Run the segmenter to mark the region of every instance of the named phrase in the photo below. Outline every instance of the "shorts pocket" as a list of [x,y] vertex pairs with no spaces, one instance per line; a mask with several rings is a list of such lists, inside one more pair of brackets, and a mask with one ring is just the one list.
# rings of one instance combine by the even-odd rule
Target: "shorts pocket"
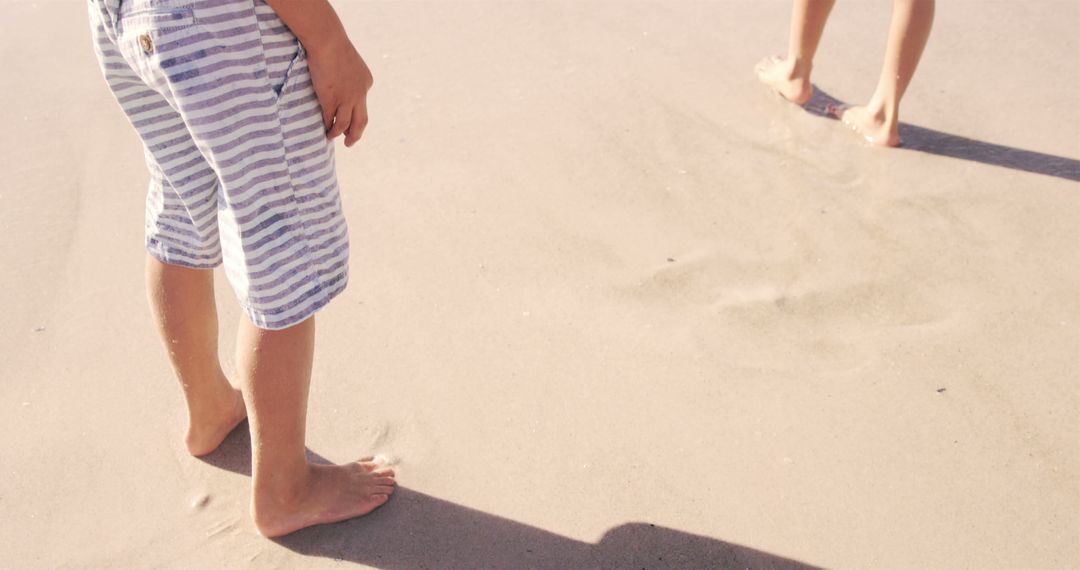
[[121,15],[121,24],[125,32],[131,34],[144,34],[158,32],[169,32],[176,31],[193,26],[195,21],[194,7],[190,6],[162,6],[132,11]]
[[126,61],[147,85],[161,93],[165,93],[166,85],[200,75],[199,66],[206,51],[186,48],[192,40],[201,34],[196,10],[191,0],[124,0],[120,7],[117,44]]
[[306,52],[301,43],[297,40],[297,52],[286,69],[282,80],[279,86],[274,90],[276,95],[279,100],[300,82],[307,74],[307,69]]

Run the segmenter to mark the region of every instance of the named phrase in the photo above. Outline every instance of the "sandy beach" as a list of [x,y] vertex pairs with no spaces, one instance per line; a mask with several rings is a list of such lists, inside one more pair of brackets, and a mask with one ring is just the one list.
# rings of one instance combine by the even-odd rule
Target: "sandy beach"
[[[886,2],[838,1],[818,55],[811,113],[786,103],[756,81],[754,63],[787,47],[789,1],[335,1],[338,11],[375,76],[370,125],[357,148],[338,147],[338,169],[352,240],[350,288],[317,317],[318,341],[308,420],[308,446],[314,456],[340,462],[378,452],[393,461],[401,490],[373,515],[268,541],[257,534],[249,516],[251,442],[242,428],[204,460],[185,452],[183,400],[149,316],[143,282],[143,205],[147,177],[140,143],[102,80],[93,55],[83,0],[5,0],[0,6],[0,50],[10,69],[0,79],[0,160],[6,180],[0,188],[0,307],[0,568],[820,568],[1080,568],[1080,34],[1080,2],[1063,0],[939,2],[933,34],[902,108],[902,150],[873,149],[819,111],[828,100],[860,102],[874,91],[890,12]],[[217,288],[226,371],[230,371],[239,310],[223,275]]]

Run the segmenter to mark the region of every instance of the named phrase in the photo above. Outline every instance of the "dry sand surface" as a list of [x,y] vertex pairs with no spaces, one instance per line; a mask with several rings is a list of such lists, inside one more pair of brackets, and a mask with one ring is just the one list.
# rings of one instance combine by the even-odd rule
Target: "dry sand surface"
[[[339,150],[339,169],[354,246],[351,288],[318,317],[318,350],[310,405],[309,448],[320,457],[342,462],[373,451],[394,459],[402,489],[373,516],[269,541],[256,535],[248,514],[250,444],[242,429],[205,461],[184,454],[182,401],[151,323],[142,285],[142,202],[146,179],[139,142],[99,77],[81,0],[5,0],[1,3],[0,162],[0,268],[0,567],[325,567],[357,564],[379,568],[1075,568],[1080,566],[1080,405],[1080,2],[955,0],[940,3],[934,33],[903,108],[908,149],[868,149],[837,123],[786,104],[757,83],[751,69],[760,56],[785,50],[790,4],[776,1],[337,1],[342,17],[375,76],[370,126],[360,147]],[[816,84],[830,96],[850,101],[868,98],[877,78],[889,14],[888,2],[839,1],[818,58]],[[223,279],[218,279],[226,355],[239,311]]]

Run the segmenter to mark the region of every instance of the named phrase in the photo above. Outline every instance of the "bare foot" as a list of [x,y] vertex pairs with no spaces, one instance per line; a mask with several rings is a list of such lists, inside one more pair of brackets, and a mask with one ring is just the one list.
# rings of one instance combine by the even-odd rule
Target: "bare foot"
[[830,105],[827,109],[828,114],[840,120],[871,144],[879,146],[896,147],[901,145],[897,121],[888,121],[883,113],[872,112],[869,108],[861,106],[844,106]]
[[189,410],[189,427],[185,441],[189,453],[196,457],[206,455],[214,451],[247,415],[245,406],[240,390],[233,389],[231,394],[216,406],[208,406],[204,409],[196,410]]
[[255,490],[252,503],[253,518],[260,533],[267,537],[277,537],[314,525],[338,522],[368,514],[386,502],[395,489],[394,471],[366,458],[359,461],[343,465],[309,465],[307,480],[291,498]]
[[787,59],[780,56],[772,56],[763,59],[755,66],[755,71],[761,81],[772,88],[780,95],[791,102],[801,106],[808,102],[812,98],[813,88],[809,79],[809,74],[795,68],[796,66]]

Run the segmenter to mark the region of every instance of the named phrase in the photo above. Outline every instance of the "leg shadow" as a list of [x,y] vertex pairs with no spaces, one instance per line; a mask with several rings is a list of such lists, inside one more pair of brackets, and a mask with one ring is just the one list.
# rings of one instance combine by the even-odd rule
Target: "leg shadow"
[[442,500],[407,488],[399,488],[388,504],[366,517],[335,524],[308,528],[277,540],[280,545],[302,554],[353,562],[387,570],[432,568],[579,569],[684,568],[809,570],[817,567],[736,544],[646,523],[626,523],[610,530],[595,544],[579,541],[541,529]]
[[[324,557],[390,570],[438,569],[521,568],[561,570],[574,569],[648,569],[663,568],[785,570],[811,570],[817,567],[779,556],[712,538],[641,522],[626,523],[610,530],[595,544],[579,541],[538,528],[439,499],[411,489],[399,487],[388,503],[367,516],[335,524],[310,527],[274,541],[302,555]],[[250,476],[251,446],[245,421],[231,433],[217,450],[201,459],[206,463],[232,472]],[[325,459],[308,450],[311,461],[326,463]]]
[[[1080,160],[1016,148],[972,139],[902,122],[899,129],[904,149],[971,161],[1074,181],[1080,181]],[[829,105],[843,105],[844,103],[815,86],[814,97],[803,106],[811,114],[834,119],[827,111]]]
[[237,425],[214,451],[197,459],[217,468],[251,477],[251,453],[250,434],[248,420],[246,419]]

